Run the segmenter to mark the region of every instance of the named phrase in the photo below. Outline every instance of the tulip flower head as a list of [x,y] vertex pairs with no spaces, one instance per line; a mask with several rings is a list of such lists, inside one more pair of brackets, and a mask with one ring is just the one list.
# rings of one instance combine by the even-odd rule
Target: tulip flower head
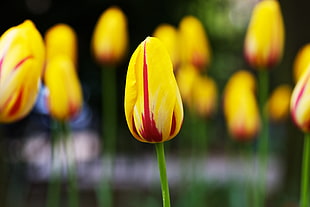
[[99,18],[94,30],[92,41],[92,47],[93,53],[97,62],[103,65],[114,65],[120,63],[126,55],[128,43],[127,18],[121,9],[117,7],[113,6],[103,12]]
[[203,70],[209,65],[210,61],[210,57],[211,55],[209,41],[205,30],[202,24],[196,17],[192,16],[184,16],[179,25],[180,35],[180,44],[181,42],[180,51],[180,56],[182,64],[191,64],[195,66],[198,70]]
[[310,63],[310,43],[309,43],[305,45],[298,51],[298,52],[295,59],[293,66],[293,70],[294,80],[296,82],[299,80],[302,75],[306,70]]
[[167,141],[175,137],[178,133],[181,127],[183,120],[183,109],[182,102],[178,87],[174,76],[172,64],[168,51],[158,38],[152,37],[147,37],[137,48],[134,52],[130,60],[127,73],[125,91],[125,100],[124,104],[126,120],[129,128],[133,136],[139,141],[151,143],[157,143]]
[[178,46],[179,42],[178,40],[179,36],[178,31],[175,27],[169,24],[160,24],[155,30],[153,34],[153,36],[159,38],[166,47],[169,53],[173,64],[174,70],[176,70],[179,64],[179,50]]
[[45,35],[46,51],[47,61],[48,61],[54,57],[60,55],[68,55],[76,65],[77,61],[77,36],[73,28],[66,24],[60,23],[55,25],[48,29]]
[[50,60],[47,64],[46,69],[44,74],[44,78],[45,84],[48,90],[47,98],[47,105],[51,115],[54,118],[61,121],[67,121],[76,117],[79,113],[82,106],[82,92],[80,82],[79,82],[74,64],[70,57],[63,55],[59,55]]
[[45,57],[45,52],[44,43],[41,35],[31,20],[26,20],[21,24],[9,29],[1,36],[0,43],[0,122],[12,122],[23,118],[29,113],[35,103],[40,86],[41,80],[41,75],[43,70]]
[[306,70],[302,76],[298,81],[292,93],[290,105],[291,114],[294,122],[302,131],[306,132],[310,132],[310,65]]
[[274,66],[281,60],[283,51],[284,43],[284,26],[280,6],[277,0],[263,0],[258,2],[253,11],[249,26],[246,35],[244,49],[245,57],[248,62],[253,68],[260,69],[266,69],[270,68]]

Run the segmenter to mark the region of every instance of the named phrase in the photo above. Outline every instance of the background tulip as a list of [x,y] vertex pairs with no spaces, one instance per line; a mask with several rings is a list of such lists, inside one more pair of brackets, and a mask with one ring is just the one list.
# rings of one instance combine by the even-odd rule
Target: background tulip
[[47,50],[46,51],[47,61],[51,60],[54,57],[60,55],[65,55],[69,56],[73,63],[77,64],[77,36],[73,28],[67,24],[59,23],[49,28],[45,34],[45,42]]
[[309,43],[300,48],[300,49],[297,54],[294,61],[293,65],[293,69],[294,81],[297,82],[305,71],[307,70],[307,67],[309,67],[310,61],[310,43]]
[[197,69],[202,70],[209,66],[210,60],[211,55],[209,41],[205,30],[201,22],[196,17],[192,16],[186,16],[182,18],[179,24],[180,38],[180,52],[181,64],[190,64],[194,65]]
[[62,121],[67,121],[75,117],[79,112],[82,106],[82,92],[80,84],[76,73],[74,64],[68,56],[60,55],[55,57],[47,63],[46,69],[44,77],[45,84],[48,90],[47,100],[47,104],[51,114],[55,119]]
[[98,22],[96,24],[93,35],[91,44],[93,53],[97,62],[103,65],[114,65],[120,63],[126,55],[128,44],[127,19],[122,10],[116,6],[112,6],[103,12],[99,18]]
[[165,47],[158,38],[152,37],[148,37],[140,44],[133,54],[129,63],[127,74],[125,90],[125,113],[128,126],[131,132],[136,139],[140,141],[153,143],[166,141],[172,139],[179,131],[181,127],[183,119],[183,110],[181,98],[179,91],[173,72],[172,64],[168,52]]
[[282,18],[281,10],[279,4],[277,0],[263,0],[258,2],[253,11],[249,26],[246,35],[244,49],[245,57],[248,62],[253,68],[260,69],[266,69],[274,66],[281,60],[284,46],[284,26]]
[[26,116],[32,108],[36,100],[41,80],[41,74],[43,69],[45,54],[44,44],[41,36],[34,24],[29,20],[27,20],[19,25],[11,28],[2,35],[0,41],[0,118],[0,122],[10,122],[18,120]]

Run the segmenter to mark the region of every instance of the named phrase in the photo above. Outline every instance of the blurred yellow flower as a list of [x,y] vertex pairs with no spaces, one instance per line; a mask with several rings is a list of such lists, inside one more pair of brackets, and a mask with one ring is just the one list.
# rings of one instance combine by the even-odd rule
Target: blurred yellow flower
[[12,122],[20,119],[26,116],[30,111],[35,103],[40,86],[42,73],[45,59],[45,52],[44,43],[41,35],[32,21],[26,20],[21,24],[9,29],[1,36],[0,43],[0,118],[0,122]]
[[287,117],[289,113],[290,109],[290,102],[291,94],[292,90],[290,86],[286,84],[285,84],[278,86],[272,93],[268,101],[267,106],[268,113],[270,117],[273,121],[278,121],[285,120]]
[[209,66],[211,53],[209,41],[205,30],[200,20],[193,16],[186,16],[181,19],[179,24],[180,38],[180,52],[181,64],[190,64],[194,65],[197,69],[202,70],[206,69]]
[[45,39],[46,49],[46,55],[47,61],[51,60],[54,57],[60,55],[65,55],[69,56],[76,66],[77,64],[77,36],[73,28],[66,24],[60,23],[51,27],[46,31],[44,39]]
[[246,35],[244,49],[245,57],[248,62],[253,68],[258,69],[266,69],[270,68],[274,66],[281,60],[284,46],[284,41],[285,37],[284,26],[280,6],[277,0],[263,0],[258,2],[253,11],[249,26]]
[[127,18],[121,9],[115,6],[112,6],[104,11],[99,18],[98,22],[96,24],[93,34],[91,45],[94,57],[99,64],[106,65],[112,65],[119,64],[124,58],[127,52],[128,46]]
[[76,117],[80,111],[83,101],[81,85],[80,84],[73,61],[71,60],[69,56],[64,55],[60,55],[54,57],[49,61],[47,63],[44,75],[45,84],[48,90],[47,99],[47,105],[49,110],[52,117],[60,121],[67,121]]
[[300,48],[300,49],[297,54],[294,61],[293,68],[294,81],[297,82],[300,78],[301,76],[306,70],[310,65],[309,66],[310,60],[310,43],[309,43]]
[[174,138],[178,133],[181,127],[183,120],[183,109],[182,102],[178,87],[174,76],[172,64],[168,51],[158,38],[152,37],[147,37],[138,47],[133,54],[130,60],[127,73],[126,81],[124,102],[125,114],[128,126],[133,136],[138,140],[143,142],[154,143],[163,142]]

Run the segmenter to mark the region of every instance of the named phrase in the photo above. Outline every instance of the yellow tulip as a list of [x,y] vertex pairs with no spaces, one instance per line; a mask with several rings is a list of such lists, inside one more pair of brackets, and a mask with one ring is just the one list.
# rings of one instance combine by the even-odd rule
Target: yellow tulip
[[203,117],[210,117],[215,111],[217,104],[217,87],[215,81],[209,77],[200,75],[194,80],[192,88],[192,106],[195,111],[197,111],[198,114]]
[[281,9],[277,0],[263,0],[258,2],[253,11],[249,26],[246,35],[244,49],[245,57],[248,62],[253,68],[260,69],[266,69],[270,68],[274,66],[281,60],[284,46],[284,41],[285,37],[283,20],[282,18]]
[[177,72],[176,74],[176,78],[177,82],[181,95],[183,102],[189,106],[192,104],[192,88],[194,81],[199,75],[198,70],[192,65],[189,64],[185,65],[181,65],[181,66]]
[[103,65],[114,65],[120,63],[124,58],[126,54],[128,46],[128,41],[127,20],[126,16],[120,8],[113,6],[103,12],[100,17],[95,27],[92,39],[92,50],[94,55],[97,62]]
[[268,113],[273,121],[278,121],[285,120],[287,117],[289,113],[291,93],[292,91],[291,87],[288,85],[284,84],[279,86],[272,92],[267,104]]
[[303,73],[307,68],[309,66],[310,60],[310,43],[309,43],[305,45],[298,51],[293,65],[294,81],[297,82]]
[[82,92],[80,83],[78,79],[75,67],[73,62],[68,56],[60,55],[56,56],[49,61],[48,62],[45,70],[44,77],[45,84],[48,90],[47,99],[47,105],[49,109],[51,116],[58,120],[63,121],[67,121],[75,117],[79,113],[82,106]]
[[179,42],[178,37],[179,39],[178,31],[175,27],[169,24],[160,24],[155,30],[153,34],[153,36],[159,38],[166,47],[170,55],[174,68],[174,70],[176,70],[179,64],[179,49],[178,44],[179,46]]
[[126,120],[129,128],[133,136],[138,140],[143,142],[154,143],[163,142],[171,139],[177,135],[181,127],[183,120],[183,109],[182,102],[178,87],[174,76],[172,63],[167,50],[158,38],[152,37],[147,37],[137,48],[131,57],[128,68],[126,80],[124,104]]
[[196,17],[192,16],[186,16],[181,19],[179,26],[180,34],[180,56],[182,64],[192,64],[197,68],[201,70],[205,69],[209,65],[211,52],[210,51],[210,47],[207,35],[202,24]]
[[48,29],[45,35],[46,53],[47,59],[48,61],[52,59],[54,57],[60,55],[66,55],[70,57],[75,64],[77,64],[77,36],[73,28],[66,24],[60,23],[55,25]]
[[[260,121],[258,108],[255,95],[253,88],[255,84],[253,86],[253,81],[254,79],[250,72],[243,71],[239,71],[232,75],[225,87],[224,94],[224,112],[229,132],[234,139],[241,140],[249,140],[253,138],[258,132],[260,128]],[[247,77],[248,81],[245,79],[240,79],[240,77]]]
[[310,95],[309,97],[310,91],[310,68],[309,66],[298,81],[294,89],[293,90],[291,97],[290,106],[291,114],[294,121],[299,128],[305,132],[310,132]]
[[0,43],[0,122],[12,122],[20,119],[26,116],[32,108],[36,100],[41,81],[41,75],[43,70],[45,58],[45,52],[44,43],[41,35],[31,20],[26,20],[20,25],[10,28],[1,36]]

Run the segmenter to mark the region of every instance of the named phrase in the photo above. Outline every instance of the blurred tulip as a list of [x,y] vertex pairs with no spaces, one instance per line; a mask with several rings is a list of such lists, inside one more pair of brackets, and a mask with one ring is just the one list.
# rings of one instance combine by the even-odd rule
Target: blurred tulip
[[310,43],[309,43],[305,45],[298,51],[293,65],[294,81],[297,82],[300,78],[304,71],[306,71],[307,67],[309,66],[310,60]]
[[74,63],[77,64],[77,36],[73,28],[66,24],[60,23],[55,25],[48,29],[45,35],[46,51],[46,56],[48,61],[52,59],[54,57],[60,55],[65,55],[69,56]]
[[287,117],[289,113],[290,109],[289,110],[290,105],[290,101],[291,95],[292,90],[290,86],[285,84],[286,85],[281,85],[276,88],[271,95],[267,104],[268,113],[270,117],[273,121],[278,121],[285,120]]
[[173,65],[174,70],[176,70],[179,64],[179,46],[178,48],[179,43],[178,38],[179,38],[178,31],[174,26],[167,24],[160,24],[155,30],[153,34],[153,36],[159,38],[166,47],[170,55]]
[[126,16],[120,8],[113,6],[103,12],[100,17],[95,27],[92,39],[92,47],[93,53],[97,62],[103,65],[114,65],[120,63],[124,58],[126,54],[128,46],[128,41],[127,20]]
[[[254,79],[250,73],[245,71],[239,71],[232,75],[225,88],[224,93],[224,112],[228,127],[228,129],[233,138],[240,140],[249,140],[253,138],[258,133],[260,126],[260,120],[258,108],[254,91],[252,90]],[[247,77],[248,81],[243,82],[239,77]]]
[[31,20],[26,20],[21,24],[11,28],[2,35],[0,41],[0,118],[0,122],[12,122],[20,119],[26,116],[32,108],[36,100],[39,91],[41,80],[41,75],[43,70],[45,58],[45,50],[42,37]]
[[174,75],[172,65],[168,52],[159,39],[154,37],[147,37],[138,47],[133,54],[129,63],[127,74],[125,90],[125,101],[124,105],[126,118],[128,126],[131,132],[136,139],[143,142],[155,143],[162,142],[169,140],[176,136],[180,129],[183,121],[183,109],[181,97],[179,91]]
[[215,112],[217,104],[217,87],[215,81],[209,77],[205,76],[199,76],[194,80],[192,88],[192,106],[197,112],[200,116],[205,117],[209,117]]
[[59,55],[50,60],[46,65],[46,69],[44,74],[44,78],[45,84],[48,90],[47,99],[47,105],[49,109],[51,115],[56,119],[60,121],[67,121],[71,119],[76,117],[80,111],[82,104],[82,92],[80,84],[73,61],[67,56],[63,55]]
[[277,0],[263,0],[258,2],[253,11],[249,26],[246,35],[244,49],[245,57],[248,62],[253,68],[260,69],[266,69],[270,68],[274,66],[281,60],[284,46],[284,26],[282,18],[281,10],[279,4]]
[[185,65],[182,65],[179,69],[176,74],[176,78],[177,82],[181,95],[183,102],[189,106],[192,104],[192,88],[194,81],[199,75],[198,70],[193,66],[189,64]]
[[290,105],[291,113],[293,119],[296,124],[299,128],[305,132],[310,132],[310,95],[309,97],[310,89],[310,68],[309,66],[298,81],[292,93]]
[[179,25],[180,35],[180,56],[182,64],[191,64],[200,70],[204,70],[208,66],[210,62],[210,58],[211,54],[209,42],[207,35],[202,24],[196,17],[192,16],[184,16]]

